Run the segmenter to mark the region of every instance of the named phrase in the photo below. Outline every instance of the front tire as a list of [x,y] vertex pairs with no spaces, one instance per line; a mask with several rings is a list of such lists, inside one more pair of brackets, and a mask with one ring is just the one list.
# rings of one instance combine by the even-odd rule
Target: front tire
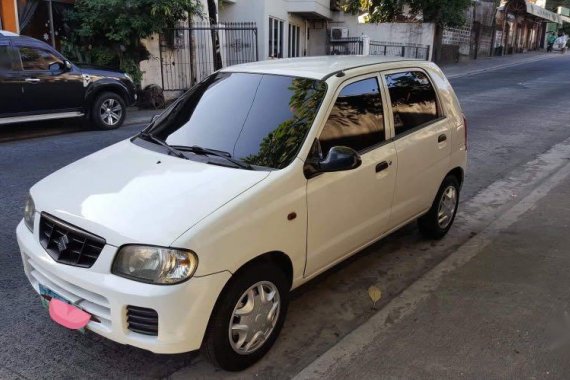
[[282,328],[288,306],[290,283],[284,273],[277,267],[269,263],[256,263],[239,271],[225,288],[219,298],[212,314],[201,349],[204,356],[216,366],[228,371],[241,371],[252,365],[264,356],[275,342]]
[[112,92],[105,92],[96,97],[91,110],[91,120],[94,127],[100,130],[111,130],[119,128],[123,124],[126,117],[126,105],[122,97]]
[[459,202],[460,188],[459,182],[455,176],[449,175],[444,180],[428,213],[418,219],[418,226],[420,231],[425,237],[438,240],[443,238],[447,234],[453,223],[455,218]]

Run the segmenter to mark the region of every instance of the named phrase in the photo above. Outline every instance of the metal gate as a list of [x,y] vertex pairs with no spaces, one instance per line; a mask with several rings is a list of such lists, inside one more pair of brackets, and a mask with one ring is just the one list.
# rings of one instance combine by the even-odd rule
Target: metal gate
[[162,86],[165,91],[187,90],[195,84],[221,68],[237,64],[258,61],[257,27],[255,23],[221,23],[217,24],[203,23],[193,23],[190,27],[169,29],[160,35],[160,58],[162,82]]

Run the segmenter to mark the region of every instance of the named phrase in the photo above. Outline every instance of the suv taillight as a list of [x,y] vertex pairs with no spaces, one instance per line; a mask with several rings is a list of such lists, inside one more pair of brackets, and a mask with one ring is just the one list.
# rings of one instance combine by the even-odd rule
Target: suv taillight
[[467,132],[467,124],[468,126],[467,120],[465,116],[466,115],[463,115],[464,131],[465,146],[465,150],[467,150],[467,143],[468,139]]

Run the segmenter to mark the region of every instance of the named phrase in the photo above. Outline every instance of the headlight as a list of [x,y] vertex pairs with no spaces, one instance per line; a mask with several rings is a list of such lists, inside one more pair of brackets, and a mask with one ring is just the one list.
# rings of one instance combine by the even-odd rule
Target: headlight
[[143,282],[155,284],[174,284],[182,282],[193,276],[198,264],[198,258],[192,251],[168,248],[134,245],[128,245],[122,247],[117,254],[113,263],[112,269],[112,273],[124,277]]
[[33,200],[29,194],[25,204],[24,213],[24,220],[25,224],[32,233],[34,228],[35,210],[35,205]]

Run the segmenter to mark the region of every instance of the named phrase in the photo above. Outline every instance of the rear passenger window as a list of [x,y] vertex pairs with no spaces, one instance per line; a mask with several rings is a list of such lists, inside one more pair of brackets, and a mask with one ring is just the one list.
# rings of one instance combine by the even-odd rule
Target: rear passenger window
[[319,138],[322,153],[326,156],[330,149],[335,146],[346,146],[358,151],[362,151],[385,140],[385,131],[382,102],[377,78],[371,78],[350,84],[342,89],[336,101],[332,111]]
[[386,75],[386,79],[391,100],[394,120],[394,124],[396,136],[404,133],[416,127],[420,126],[438,118],[438,109],[435,91],[426,74],[418,71],[412,71]]

